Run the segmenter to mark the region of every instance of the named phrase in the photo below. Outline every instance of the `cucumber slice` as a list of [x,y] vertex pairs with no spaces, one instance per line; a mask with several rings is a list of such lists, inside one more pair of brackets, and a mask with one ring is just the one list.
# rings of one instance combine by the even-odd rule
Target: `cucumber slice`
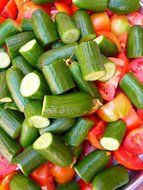
[[4,69],[8,67],[9,67],[9,66],[11,62],[9,55],[5,52],[0,52],[0,69]]

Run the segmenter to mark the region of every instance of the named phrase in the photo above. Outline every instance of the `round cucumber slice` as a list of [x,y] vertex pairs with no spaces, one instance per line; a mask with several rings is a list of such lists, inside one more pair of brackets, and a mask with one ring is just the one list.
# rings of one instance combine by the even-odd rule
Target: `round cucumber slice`
[[26,52],[30,50],[31,48],[32,50],[32,47],[36,44],[36,40],[34,39],[30,41],[26,44],[20,48],[19,52],[21,53],[22,52]]
[[0,52],[0,69],[3,69],[8,67],[9,66],[11,61],[9,55],[5,52]]
[[83,78],[87,81],[93,81],[97,80],[102,77],[106,74],[106,71],[98,71],[100,72],[95,72],[90,74]]
[[118,149],[120,145],[120,144],[117,139],[116,139],[109,137],[103,137],[102,139],[101,137],[100,143],[104,149],[111,151],[114,151]]
[[50,120],[47,118],[40,116],[35,116],[37,115],[33,116],[30,118],[29,117],[29,122],[33,124],[34,127],[39,128],[44,128],[49,126],[50,124]]
[[48,148],[51,144],[53,140],[52,134],[50,133],[45,133],[37,139],[33,145],[33,147],[35,150],[39,150]]

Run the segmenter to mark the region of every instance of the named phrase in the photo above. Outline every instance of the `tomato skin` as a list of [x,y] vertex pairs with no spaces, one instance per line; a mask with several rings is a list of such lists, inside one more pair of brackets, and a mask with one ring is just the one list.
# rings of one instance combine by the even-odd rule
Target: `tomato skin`
[[52,164],[48,162],[48,163],[43,164],[37,169],[33,172],[31,174],[31,178],[37,182],[41,187],[45,187],[43,188],[49,190],[53,190],[55,189],[54,180],[51,172]]
[[81,178],[78,182],[78,183],[80,186],[80,190],[92,190],[92,185],[90,184],[86,184]]
[[59,12],[64,12],[70,15],[72,14],[72,12],[70,8],[69,9],[68,5],[63,2],[55,2],[54,4],[56,8]]
[[109,122],[117,121],[117,120],[126,116],[127,116],[131,109],[131,103],[129,99],[128,100],[127,96],[122,93],[119,93],[112,101],[107,103],[100,108],[97,112],[98,116],[104,121]]
[[133,170],[143,170],[143,161],[139,159],[139,157],[138,156],[131,153],[124,149],[124,145],[122,144],[117,151],[114,152],[115,159],[121,164],[127,168]]
[[143,58],[141,57],[142,58],[138,58],[134,60],[131,62],[130,63],[130,68],[131,70],[140,81],[143,82]]
[[143,110],[141,109],[137,109],[137,112],[138,116],[141,120],[143,123]]
[[128,35],[126,32],[125,34],[123,34],[119,36],[118,37],[119,42],[122,50],[125,51],[127,43]]
[[6,19],[6,18],[0,15],[0,24],[2,24]]
[[110,31],[110,21],[108,16],[106,12],[102,13],[94,13],[91,15],[91,19],[94,27],[95,32],[106,31]]
[[143,26],[143,15],[138,12],[135,12],[127,15],[128,17],[129,23],[132,25],[139,25]]
[[68,182],[74,178],[75,174],[75,172],[73,168],[69,167],[62,167],[55,165],[53,165],[51,170],[52,174],[55,178],[55,179],[58,183],[63,184],[67,182]]
[[19,10],[25,3],[30,2],[30,0],[14,0],[16,5],[18,9]]
[[7,3],[8,3],[8,0],[0,0],[0,13],[4,8]]
[[18,172],[16,171],[12,171],[14,172],[10,173],[6,176],[5,177],[2,181],[0,185],[0,190],[10,190],[9,184],[11,179],[12,179],[12,177]]
[[71,8],[70,6],[72,13],[73,14],[79,9],[76,5],[72,3]]

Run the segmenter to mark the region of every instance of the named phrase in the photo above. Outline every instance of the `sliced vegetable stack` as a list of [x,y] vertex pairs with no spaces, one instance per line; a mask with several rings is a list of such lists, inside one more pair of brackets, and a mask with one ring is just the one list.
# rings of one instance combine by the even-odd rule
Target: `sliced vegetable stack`
[[143,15],[140,9],[139,0],[73,0],[0,0],[0,169],[0,190],[91,190],[115,190],[127,184],[130,178],[130,170],[143,170],[143,161],[139,158],[143,151]]

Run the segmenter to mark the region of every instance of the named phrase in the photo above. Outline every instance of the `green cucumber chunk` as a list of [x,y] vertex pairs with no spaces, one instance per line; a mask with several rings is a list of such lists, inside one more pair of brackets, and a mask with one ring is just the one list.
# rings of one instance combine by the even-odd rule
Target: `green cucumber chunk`
[[33,30],[32,25],[32,20],[28,18],[23,18],[21,22],[21,25],[22,31],[32,31]]
[[78,183],[74,181],[71,181],[64,184],[60,185],[57,186],[56,190],[80,190],[80,187]]

